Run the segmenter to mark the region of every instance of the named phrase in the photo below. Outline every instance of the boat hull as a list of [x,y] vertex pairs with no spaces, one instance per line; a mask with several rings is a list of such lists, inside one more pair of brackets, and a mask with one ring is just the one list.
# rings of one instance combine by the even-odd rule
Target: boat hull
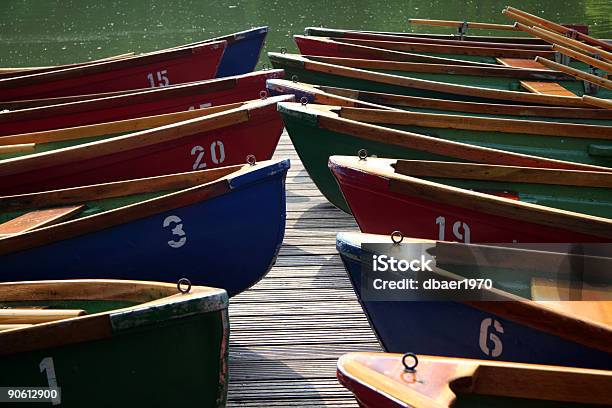
[[354,289],[373,329],[385,350],[389,352],[403,353],[407,351],[422,354],[479,359],[603,369],[610,370],[612,366],[612,356],[607,353],[573,342],[459,302],[442,301],[365,301],[361,296],[361,277],[362,265],[359,259],[362,249],[344,240],[340,234],[337,240],[337,247]]
[[[518,242],[544,243],[605,242],[605,238],[569,230],[562,227],[555,227],[504,217],[454,205],[450,202],[435,201],[419,195],[392,191],[389,186],[389,179],[352,168],[333,165],[330,161],[330,167],[351,210],[362,232],[388,235],[397,230],[410,237],[438,240],[457,240],[469,243],[495,243]],[[562,196],[563,186],[557,189],[552,188],[546,189],[553,197],[557,195]],[[485,191],[492,186],[483,182],[480,189],[475,182],[471,187],[476,190]],[[581,211],[580,203],[577,199],[573,207],[566,210]],[[601,205],[606,205],[601,201],[593,199]],[[571,202],[569,196],[566,201]]]
[[85,125],[161,114],[227,104],[260,98],[260,93],[266,89],[266,79],[283,78],[283,70],[270,70],[244,75],[162,89],[146,92],[141,92],[102,99],[97,99],[46,107],[36,108],[5,113],[0,118],[0,135],[9,135]]
[[218,68],[216,78],[244,74],[253,71],[257,64],[267,35],[268,27],[259,27],[216,39],[217,40],[222,39],[227,41],[227,46]]
[[155,58],[141,56],[115,61],[33,75],[0,80],[1,100],[5,101],[66,96],[119,91],[129,89],[154,88],[214,78],[226,46],[226,41],[198,45],[193,47],[176,49],[167,51],[169,56],[165,57],[162,52]]
[[[66,150],[58,150],[20,158],[27,161],[31,160],[31,164],[22,170],[0,175],[0,192],[5,195],[48,190],[155,176],[245,163],[247,156],[254,155],[257,160],[268,160],[272,157],[283,130],[283,123],[274,103],[250,117],[248,121],[208,131],[193,134],[136,148],[126,149],[117,147],[124,140],[120,137],[103,140],[104,149],[97,149],[93,156],[85,157],[74,154],[68,162],[56,163],[45,155],[64,155]],[[89,151],[94,144],[89,143],[67,148]],[[147,137],[148,135],[133,134],[127,137]]]
[[3,255],[0,261],[3,266],[2,281],[24,280],[96,278],[150,280],[165,282],[176,282],[182,278],[188,278],[193,284],[223,288],[232,296],[252,286],[266,274],[273,264],[283,240],[286,214],[285,205],[285,176],[290,162],[284,161],[272,166],[266,166],[231,179],[229,192],[185,206],[179,204],[174,209],[106,228],[102,225],[96,231],[66,239],[59,236],[54,242]]

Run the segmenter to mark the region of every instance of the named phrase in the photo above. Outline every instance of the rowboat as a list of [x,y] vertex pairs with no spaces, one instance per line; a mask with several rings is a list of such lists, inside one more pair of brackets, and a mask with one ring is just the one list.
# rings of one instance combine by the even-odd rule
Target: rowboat
[[[268,31],[268,26],[263,26],[249,29],[231,34],[210,39],[167,49],[163,51],[188,47],[222,41],[226,41],[226,47],[217,70],[216,78],[244,74],[253,71],[259,59]],[[43,67],[32,67],[8,69],[4,68],[0,70],[0,78],[5,78],[18,76],[26,74],[32,74],[52,71],[80,66],[88,65],[109,60],[113,60],[122,59],[134,56],[134,52],[96,60],[64,65]]]
[[378,126],[426,135],[441,139],[501,150],[605,167],[612,167],[612,126],[603,126],[526,120],[487,118],[479,118],[468,115],[449,115],[401,111],[397,112],[386,109],[379,109],[344,107],[328,109],[339,117],[363,123],[374,124]]
[[155,123],[159,118],[147,118],[154,122],[153,128],[111,137],[108,135],[136,126],[146,126],[145,120],[138,119],[135,123],[114,123],[5,137],[10,144],[0,146],[0,150],[15,147],[33,148],[33,153],[7,153],[18,156],[0,161],[0,194],[13,194],[154,176],[244,163],[250,154],[260,160],[271,159],[283,129],[283,123],[276,106],[277,102],[293,100],[293,96],[289,95],[250,102],[236,106],[211,108],[215,113],[200,115],[177,122],[172,121],[176,114],[172,116],[169,124]]
[[581,97],[564,96],[494,89],[479,87],[445,83],[409,77],[376,72],[316,61],[308,57],[278,53],[268,53],[269,58],[274,68],[284,68],[286,77],[293,78],[297,81],[320,85],[419,97],[489,103],[504,103],[526,105],[547,105],[578,108],[593,107],[583,102]]
[[226,47],[224,40],[181,48],[171,49],[127,58],[39,73],[29,74],[17,77],[0,79],[0,100],[4,101],[109,92],[131,89],[164,87],[173,84],[185,83],[214,78]]
[[604,126],[612,126],[612,111],[604,109],[572,108],[545,106],[513,105],[466,102],[448,100],[412,97],[408,96],[362,91],[350,89],[315,85],[278,79],[269,79],[266,84],[269,93],[273,95],[294,94],[298,101],[303,99],[308,103],[352,107],[383,109],[398,109],[426,113],[476,116],[480,117],[548,121],[567,123],[580,123]]
[[565,93],[569,96],[595,95],[599,98],[612,98],[612,90],[601,87],[593,87],[564,73],[545,69],[533,69],[502,66],[494,67],[472,67],[435,63],[435,64],[367,59],[343,58],[307,55],[310,60],[347,67],[362,69],[375,72],[445,83],[494,89],[516,91],[526,91],[532,88],[532,84],[548,84],[553,81],[559,89],[559,93]]
[[[232,296],[245,290],[264,277],[274,262],[283,239],[285,223],[285,197],[284,182],[290,163],[285,160],[263,162],[147,178],[26,194],[0,197],[0,255],[3,268],[2,281],[24,280],[99,278],[148,280],[175,282],[185,277],[195,284],[223,288]],[[236,238],[246,230],[250,239]]]
[[[96,141],[108,140],[114,137],[140,131],[152,129],[209,115],[223,112],[242,107],[248,107],[258,102],[257,100],[243,102],[158,115],[102,123],[69,128],[57,129],[6,136],[0,138],[0,161],[11,158],[27,156]],[[260,157],[271,155],[266,149]],[[242,162],[226,164],[224,159],[224,164],[228,165],[235,164],[241,164]],[[232,159],[238,159],[235,155]],[[267,136],[274,136],[272,133]]]
[[[531,407],[608,405],[612,404],[612,400],[606,390],[612,388],[612,375],[609,371],[571,368],[555,366],[544,366],[417,355],[417,366],[412,370],[413,354],[401,354],[360,352],[344,354],[337,362],[337,375],[340,383],[354,394],[361,407],[374,408],[411,407],[415,408],[473,406],[503,407],[510,406],[527,406]],[[571,388],[570,384],[581,384]]]
[[435,137],[392,129],[343,118],[333,111],[333,107],[322,105],[304,105],[292,103],[280,103],[278,107],[289,135],[308,173],[320,191],[332,204],[348,212],[349,210],[335,180],[327,167],[328,158],[333,155],[354,155],[363,148],[371,155],[404,159],[453,161],[463,161],[506,165],[598,171],[609,171],[608,168],[580,163],[566,162],[554,159],[533,156],[462,143]]
[[[545,285],[540,279],[534,279],[528,298],[496,288],[477,290],[484,300],[475,296],[455,300],[461,291],[454,291],[447,297],[454,300],[423,300],[424,291],[408,291],[411,300],[388,300],[389,290],[373,298],[365,295],[371,287],[371,281],[362,274],[371,262],[372,256],[382,254],[366,244],[391,243],[389,236],[354,233],[340,233],[337,237],[337,247],[353,287],[372,327],[385,350],[391,352],[403,352],[407,350],[420,354],[590,368],[610,370],[612,366],[612,328],[610,320],[610,286],[603,287],[604,297],[598,297],[597,291],[587,290],[587,283],[572,292],[559,280],[547,281]],[[568,253],[497,247],[479,247],[482,258],[491,260],[491,265],[482,265],[468,255],[473,251],[470,245],[445,243],[406,238],[403,243],[393,246],[396,250],[411,244],[420,245],[421,253],[429,253],[436,257],[442,253],[447,261],[440,265],[435,263],[427,277],[443,280],[460,280],[466,277],[459,271],[488,269],[487,276],[495,282],[496,272],[510,270],[519,275],[536,276],[540,273],[554,273],[550,267],[573,261],[578,262],[590,258],[584,255],[572,255]],[[456,265],[449,254],[464,253],[461,259],[466,263]],[[398,272],[397,277],[418,279],[418,275]],[[605,261],[609,268],[610,258],[595,258]],[[498,257],[489,259],[486,254]]]
[[267,70],[231,77],[180,85],[173,87],[159,88],[126,94],[105,96],[101,95],[81,101],[57,104],[50,100],[51,106],[41,106],[0,113],[0,135],[8,135],[79,126],[162,114],[228,104],[260,98],[267,79],[283,78],[283,70]]
[[[220,289],[197,286],[180,286],[180,294],[176,284],[151,282],[104,280],[66,280],[1,283],[0,290],[1,322],[20,322],[15,329],[0,331],[0,382],[17,390],[25,387],[43,387],[60,391],[55,397],[47,394],[46,403],[66,407],[82,407],[84,402],[91,407],[107,407],[120,403],[131,406],[176,406],[178,398],[181,407],[224,407],[226,401],[228,380],[227,351],[229,333],[227,293]],[[101,385],[112,388],[113,392],[100,392]],[[15,405],[41,405],[26,402]]]
[[494,36],[445,34],[427,33],[403,32],[370,31],[366,30],[349,30],[321,27],[305,27],[305,35],[310,36],[332,37],[333,38],[338,37],[372,39],[377,39],[380,35],[389,36],[430,40],[450,40],[507,43],[525,45],[544,45],[548,43],[538,38],[534,38],[523,36]]
[[432,64],[440,64],[491,67],[499,67],[495,64],[485,63],[449,58],[385,49],[362,45],[339,42],[331,38],[321,37],[303,36],[295,35],[294,40],[301,53],[308,56],[312,55],[345,58],[353,58],[383,60],[403,62],[418,62]]
[[[250,154],[260,160],[271,159],[283,129],[283,123],[275,104],[280,101],[293,100],[292,95],[251,102],[214,113],[150,129],[114,137],[96,136],[89,140],[78,139],[79,128],[75,132],[71,129],[16,136],[7,139],[20,142],[16,146],[38,145],[39,153],[27,154],[0,161],[0,194],[10,194],[39,191],[47,189],[74,187],[86,184],[100,183],[217,167],[243,163]],[[0,146],[10,150],[13,145]]]
[[[538,56],[553,59],[555,58],[555,53],[550,46],[537,46],[543,48],[520,48],[516,49],[512,48],[507,48],[460,45],[452,45],[433,43],[399,41],[364,39],[342,38],[335,38],[334,41],[346,44],[358,45],[375,48],[397,51],[421,54],[421,55],[491,64],[496,64],[498,58],[533,59]],[[329,39],[329,37],[320,37],[324,39]]]
[[399,230],[412,237],[470,242],[612,242],[612,173],[577,171],[477,164],[368,158],[364,160],[357,157],[333,156],[329,158],[329,166],[362,232],[386,234]]

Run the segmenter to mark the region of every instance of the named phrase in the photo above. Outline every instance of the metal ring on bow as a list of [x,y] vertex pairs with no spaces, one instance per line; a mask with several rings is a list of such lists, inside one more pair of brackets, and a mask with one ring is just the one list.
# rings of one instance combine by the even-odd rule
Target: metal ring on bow
[[[402,364],[403,364],[406,371],[413,372],[415,371],[419,361],[416,354],[409,352],[410,353],[405,353],[402,358]],[[408,364],[406,359],[412,359],[412,364]]]
[[401,231],[397,230],[395,231],[393,231],[391,235],[391,239],[394,244],[400,244],[403,240],[404,237]]
[[291,80],[293,81],[291,82],[297,83],[299,78],[298,77],[297,75],[292,75]]
[[[185,294],[190,292],[192,285],[189,279],[185,278],[182,278],[178,280],[177,284],[177,288],[180,293]],[[185,286],[187,287],[185,289],[184,285]]]
[[280,50],[281,54],[286,54],[287,52],[287,48],[285,47],[281,47]]
[[263,90],[259,92],[260,99],[264,100],[267,99],[268,95],[268,92],[265,90]]
[[255,155],[251,154],[248,154],[246,158],[247,163],[253,166],[256,164],[256,159]]
[[304,96],[300,98],[300,102],[302,106],[306,106],[308,103],[309,102],[307,97]]
[[368,156],[368,153],[366,149],[360,149],[358,152],[358,156],[360,160],[366,160]]

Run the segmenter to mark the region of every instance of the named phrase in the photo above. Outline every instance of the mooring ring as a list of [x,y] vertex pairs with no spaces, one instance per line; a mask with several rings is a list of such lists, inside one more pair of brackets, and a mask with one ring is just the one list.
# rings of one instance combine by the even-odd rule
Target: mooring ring
[[368,153],[366,149],[360,149],[358,152],[358,156],[360,160],[366,160],[368,156]]
[[263,90],[259,92],[260,99],[264,100],[267,99],[268,95],[268,92],[265,90]]
[[[180,293],[185,294],[190,292],[192,285],[189,279],[185,278],[182,278],[178,280],[177,284],[177,288]],[[183,286],[186,285],[186,288]]]
[[[414,372],[419,362],[416,354],[414,353],[408,352],[403,355],[402,360],[402,364],[403,364],[406,371]],[[412,359],[412,364],[407,364],[407,359]]]
[[246,156],[246,161],[249,165],[253,166],[257,163],[255,155],[251,154],[250,154]]
[[399,244],[403,241],[404,237],[401,231],[397,230],[391,233],[391,239],[394,244]]

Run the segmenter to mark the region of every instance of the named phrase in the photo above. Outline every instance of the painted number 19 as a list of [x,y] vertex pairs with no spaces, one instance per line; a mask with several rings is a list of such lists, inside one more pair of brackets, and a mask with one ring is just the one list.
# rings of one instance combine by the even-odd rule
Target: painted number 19
[[[50,388],[58,388],[58,384],[55,371],[53,357],[47,357],[42,359],[39,365],[40,372],[45,372],[46,374],[49,389]],[[52,400],[52,405],[59,405],[60,403],[59,397]]]
[[[460,241],[458,242],[470,243],[470,229],[466,222],[459,221],[455,221],[452,226],[452,231],[454,238],[451,238]],[[438,226],[438,240],[442,241],[446,241],[446,220],[444,216],[440,216],[436,218],[436,223]]]
[[169,86],[170,82],[167,75],[167,70],[162,70],[154,73],[148,73],[147,76],[147,80],[149,81],[149,85],[151,88],[158,87],[162,87]]

